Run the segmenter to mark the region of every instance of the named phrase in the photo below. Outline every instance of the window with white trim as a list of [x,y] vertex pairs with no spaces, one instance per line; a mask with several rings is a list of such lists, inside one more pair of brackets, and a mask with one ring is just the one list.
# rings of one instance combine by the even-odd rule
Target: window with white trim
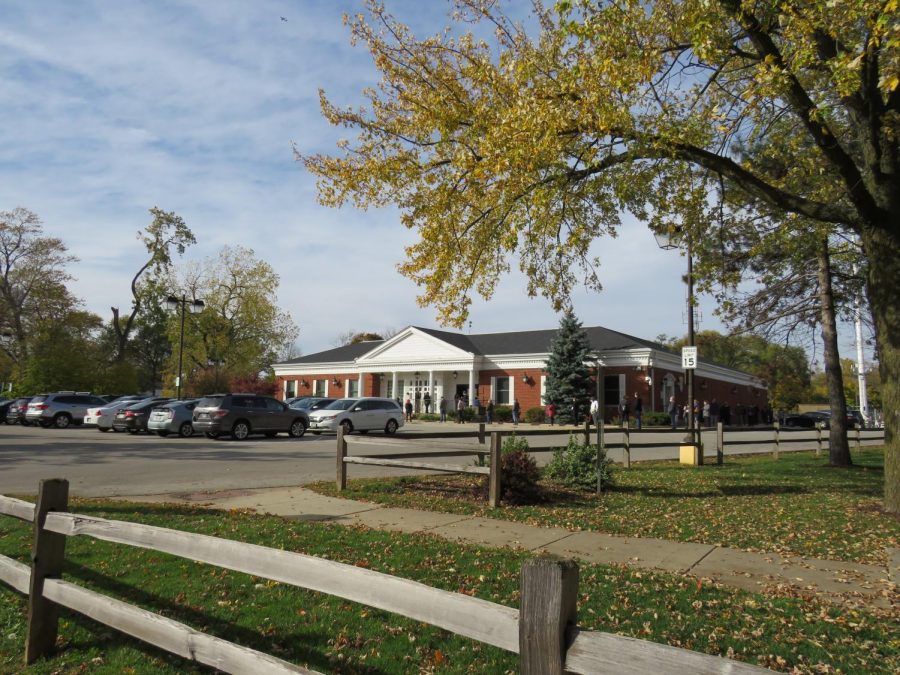
[[327,397],[327,380],[314,380],[313,387],[313,395],[319,397]]
[[297,383],[293,380],[288,380],[285,384],[285,398],[292,398],[296,396],[296,387]]
[[510,394],[510,377],[496,377],[495,381],[494,400],[496,405],[508,405],[511,403]]
[[359,396],[359,380],[353,379],[347,381],[347,397],[354,398]]

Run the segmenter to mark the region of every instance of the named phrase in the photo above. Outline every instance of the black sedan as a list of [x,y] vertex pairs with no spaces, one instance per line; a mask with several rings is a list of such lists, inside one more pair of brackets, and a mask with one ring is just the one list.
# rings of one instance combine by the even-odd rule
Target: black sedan
[[127,431],[132,434],[137,434],[141,432],[148,432],[148,423],[151,410],[170,399],[154,399],[149,401],[143,401],[121,409],[117,411],[113,421],[112,426],[115,431]]

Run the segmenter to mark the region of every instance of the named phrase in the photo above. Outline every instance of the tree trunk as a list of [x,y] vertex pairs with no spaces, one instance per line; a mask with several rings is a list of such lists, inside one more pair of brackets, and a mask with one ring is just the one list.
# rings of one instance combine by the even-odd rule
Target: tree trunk
[[829,437],[829,463],[833,466],[851,467],[852,463],[847,436],[847,413],[843,378],[839,355],[838,340],[828,242],[827,238],[823,238],[817,252],[817,272],[818,276],[822,338],[824,345],[825,374],[831,414]]
[[882,400],[885,431],[885,486],[884,507],[887,512],[900,514],[900,418],[900,304],[897,300],[897,292],[900,287],[900,229],[897,222],[884,222],[880,228],[869,227],[862,229],[863,244],[869,266],[867,291],[874,322],[879,365],[882,382]]

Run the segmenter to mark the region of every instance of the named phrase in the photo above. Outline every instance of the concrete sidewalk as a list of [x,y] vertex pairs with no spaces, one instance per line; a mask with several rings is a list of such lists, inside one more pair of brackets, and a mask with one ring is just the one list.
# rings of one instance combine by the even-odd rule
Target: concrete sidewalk
[[409,533],[427,533],[463,543],[492,547],[509,547],[556,554],[590,563],[617,564],[703,578],[745,590],[767,593],[785,592],[816,597],[835,604],[883,609],[900,608],[895,585],[900,575],[900,550],[889,550],[889,567],[749,552],[710,545],[645,538],[614,536],[602,533],[533,526],[517,522],[462,515],[386,507],[371,503],[328,497],[300,487],[285,487],[208,493],[151,495],[128,497],[128,501],[179,503],[218,509],[244,509],[300,520],[307,520]]

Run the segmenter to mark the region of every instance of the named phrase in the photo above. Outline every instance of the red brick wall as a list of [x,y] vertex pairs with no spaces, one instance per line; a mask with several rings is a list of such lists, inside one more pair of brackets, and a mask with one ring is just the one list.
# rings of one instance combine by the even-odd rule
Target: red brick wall
[[[296,396],[308,396],[314,393],[314,382],[318,380],[327,380],[328,384],[327,391],[328,396],[334,398],[341,398],[346,396],[345,384],[347,379],[357,379],[356,375],[335,373],[331,374],[321,374],[297,376],[293,375],[287,376],[280,376],[276,378],[277,386],[277,398],[284,400],[284,381],[296,381]],[[380,377],[376,374],[368,373],[363,375],[362,390],[361,395],[368,396],[376,396],[380,394]],[[305,387],[300,381],[307,382]],[[339,384],[334,384],[335,378]]]

